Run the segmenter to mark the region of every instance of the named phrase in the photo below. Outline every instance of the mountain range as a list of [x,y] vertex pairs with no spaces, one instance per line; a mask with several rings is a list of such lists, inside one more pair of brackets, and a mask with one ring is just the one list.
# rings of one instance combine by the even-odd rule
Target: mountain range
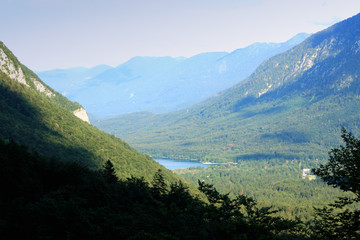
[[150,111],[156,113],[165,113],[191,106],[239,82],[251,74],[259,64],[268,58],[291,48],[307,38],[309,34],[302,33],[283,43],[255,43],[247,47],[236,50],[230,53],[224,52],[212,52],[199,54],[190,58],[180,57],[176,58],[168,57],[135,57],[124,63],[114,68],[105,65],[101,65],[93,68],[76,68],[51,70],[37,73],[43,81],[72,100],[81,103],[87,111],[101,119],[113,117],[121,114],[142,111]]
[[315,161],[326,157],[328,149],[341,143],[340,128],[344,126],[355,134],[359,134],[360,118],[360,15],[356,15],[311,36],[297,46],[266,60],[247,78],[229,89],[225,90],[198,104],[173,113],[163,114],[156,114],[145,112],[124,115],[96,123],[99,128],[121,137],[141,151],[156,157],[187,159],[218,162],[265,159],[284,160],[298,159]]

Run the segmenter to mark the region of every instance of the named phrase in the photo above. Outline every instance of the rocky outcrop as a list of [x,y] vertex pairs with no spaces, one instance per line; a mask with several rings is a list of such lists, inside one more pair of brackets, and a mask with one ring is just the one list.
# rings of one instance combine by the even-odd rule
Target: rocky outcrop
[[[0,70],[8,76],[10,77],[10,79],[14,80],[29,87],[31,86],[27,83],[25,75],[20,65],[19,64],[17,68],[13,60],[12,61],[2,48],[0,48]],[[54,95],[56,94],[49,89],[42,83],[36,79],[34,78],[30,78],[34,85],[36,90],[40,92],[45,94],[48,98],[56,96]]]
[[81,108],[78,109],[74,111],[73,112],[74,115],[84,121],[88,123],[90,123],[89,118],[85,109],[81,107]]
[[[7,55],[5,46],[3,50],[3,46],[1,41],[0,43],[0,71],[6,74],[9,78],[37,91],[43,94],[49,98],[57,97],[56,96],[57,93],[48,87],[39,79],[30,75],[25,75],[20,63],[13,57]],[[76,110],[72,112],[75,116],[88,123],[90,123],[89,118],[85,109],[81,107]]]
[[47,97],[54,97],[55,95],[54,93],[44,86],[41,82],[36,80],[37,79],[32,78],[32,80],[35,86],[37,91],[44,93]]
[[13,80],[15,80],[29,87],[29,86],[26,81],[25,76],[20,66],[19,65],[17,69],[16,67],[12,60],[8,57],[4,51],[0,47],[0,71],[4,72],[7,75]]

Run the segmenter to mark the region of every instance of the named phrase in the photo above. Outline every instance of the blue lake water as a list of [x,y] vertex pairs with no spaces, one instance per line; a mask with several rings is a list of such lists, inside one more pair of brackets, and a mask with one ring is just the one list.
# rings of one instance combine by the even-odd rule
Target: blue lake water
[[198,162],[190,161],[185,161],[169,159],[153,159],[164,166],[168,169],[171,170],[185,168],[198,166],[205,167],[209,166],[209,165]]

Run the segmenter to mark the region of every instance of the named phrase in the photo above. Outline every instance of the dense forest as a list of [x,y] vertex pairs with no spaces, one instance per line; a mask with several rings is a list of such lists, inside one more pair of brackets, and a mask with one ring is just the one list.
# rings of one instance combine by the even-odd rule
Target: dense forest
[[[0,230],[2,237],[9,238],[48,239],[196,239],[357,239],[360,235],[360,211],[357,205],[360,201],[360,189],[358,184],[360,164],[360,140],[343,130],[343,138],[346,145],[331,151],[329,162],[311,171],[328,184],[352,194],[344,195],[333,202],[316,208],[312,220],[304,221],[297,218],[293,219],[284,218],[277,215],[279,209],[259,205],[255,199],[243,193],[232,195],[219,193],[214,186],[201,180],[198,181],[198,189],[206,198],[190,193],[187,187],[180,181],[167,184],[161,170],[156,173],[150,183],[143,178],[132,177],[120,180],[111,161],[107,161],[101,170],[91,170],[82,164],[74,162],[63,162],[53,158],[47,158],[12,141],[8,142],[0,141],[0,189],[2,193],[0,200]],[[313,194],[313,191],[303,191],[298,194]],[[281,186],[273,186],[279,190]]]
[[350,196],[353,194],[341,192],[343,191],[330,187],[319,178],[312,180],[307,177],[302,179],[302,170],[318,167],[320,163],[296,160],[288,161],[282,161],[278,159],[271,160],[251,161],[242,161],[235,165],[228,164],[212,165],[206,168],[200,167],[193,167],[185,169],[178,169],[173,171],[190,183],[197,184],[198,180],[211,184],[221,193],[234,197],[239,194],[243,194],[255,198],[260,206],[273,206],[280,210],[276,215],[289,219],[294,219],[299,218],[305,221],[310,221],[315,213],[314,208],[324,206],[334,201],[341,196]]
[[204,201],[191,194],[182,182],[165,183],[164,177],[160,171],[156,173],[151,183],[142,178],[131,177],[126,179],[119,180],[115,173],[115,169],[110,161],[106,162],[102,170],[91,170],[83,165],[73,162],[61,162],[55,159],[46,158],[35,152],[29,152],[25,147],[12,142],[5,143],[0,141],[0,188],[2,193],[0,199],[0,232],[2,238],[51,239],[250,239],[272,239],[283,234],[287,236],[298,223],[271,216],[273,211],[268,208],[259,208],[253,199],[243,196],[232,200],[226,195],[219,194],[211,185],[201,183],[199,187],[200,191],[207,195],[208,201]]

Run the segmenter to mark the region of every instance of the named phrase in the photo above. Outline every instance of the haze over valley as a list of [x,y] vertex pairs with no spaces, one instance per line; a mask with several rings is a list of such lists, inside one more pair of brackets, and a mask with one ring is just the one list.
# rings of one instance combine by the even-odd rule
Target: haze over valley
[[301,33],[283,43],[255,43],[247,47],[235,50],[231,53],[223,52],[216,52],[202,53],[189,58],[181,57],[176,58],[168,57],[135,57],[124,63],[114,68],[104,65],[100,65],[90,69],[84,68],[57,69],[37,73],[43,81],[72,100],[80,103],[92,114],[101,119],[113,117],[123,114],[144,111],[156,113],[165,113],[185,108],[195,104],[239,82],[251,74],[260,63],[272,56],[285,51],[293,47],[304,40],[309,34]]

